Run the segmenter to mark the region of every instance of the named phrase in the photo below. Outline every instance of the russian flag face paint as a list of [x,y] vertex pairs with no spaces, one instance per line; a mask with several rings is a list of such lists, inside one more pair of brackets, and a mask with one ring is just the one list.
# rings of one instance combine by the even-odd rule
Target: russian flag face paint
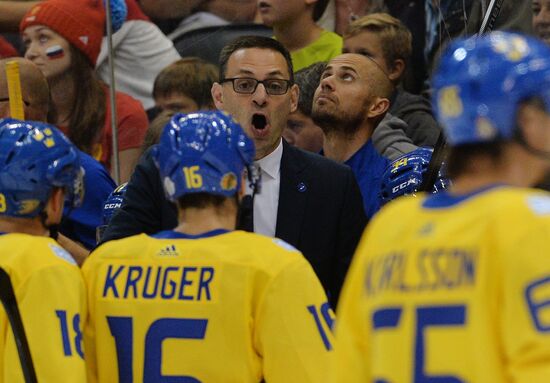
[[46,49],[46,54],[48,58],[52,60],[57,59],[64,57],[64,52],[63,48],[59,45],[52,45]]

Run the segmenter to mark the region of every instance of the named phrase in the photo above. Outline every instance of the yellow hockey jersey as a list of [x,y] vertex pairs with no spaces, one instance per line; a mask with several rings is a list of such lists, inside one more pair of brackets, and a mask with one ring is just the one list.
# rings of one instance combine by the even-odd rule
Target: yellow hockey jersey
[[539,191],[498,186],[478,191],[466,196],[454,197],[446,193],[425,197],[407,197],[394,201],[379,213],[367,228],[358,248],[340,300],[336,330],[337,351],[335,361],[336,382],[374,382],[403,383],[407,382],[472,383],[522,382],[537,383],[550,382],[550,195]]
[[151,237],[144,234],[106,243],[94,251],[82,267],[88,289],[89,315],[85,328],[85,342],[90,382],[160,382],[171,377],[183,382],[258,382],[264,379],[268,382],[319,382],[326,379],[332,347],[331,327],[333,315],[321,286],[310,265],[297,250],[282,241],[246,232],[216,230],[197,237],[169,231]]
[[[86,374],[83,356],[82,325],[86,317],[86,297],[84,283],[79,269],[69,254],[50,238],[13,233],[0,235],[0,265],[10,276],[27,338],[38,381],[42,383],[75,382],[86,382]],[[7,383],[24,382],[21,366],[13,334],[3,307],[0,304],[0,382]]]

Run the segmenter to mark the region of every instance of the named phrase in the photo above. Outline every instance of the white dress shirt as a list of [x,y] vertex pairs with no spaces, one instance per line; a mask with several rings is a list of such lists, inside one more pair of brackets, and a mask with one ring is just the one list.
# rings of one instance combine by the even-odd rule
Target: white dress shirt
[[[253,217],[254,225],[254,232],[274,237],[276,228],[278,204],[279,200],[280,174],[280,166],[283,150],[282,139],[275,150],[263,158],[255,162],[261,169],[261,192],[254,197]],[[247,183],[246,188],[246,194],[252,193]]]

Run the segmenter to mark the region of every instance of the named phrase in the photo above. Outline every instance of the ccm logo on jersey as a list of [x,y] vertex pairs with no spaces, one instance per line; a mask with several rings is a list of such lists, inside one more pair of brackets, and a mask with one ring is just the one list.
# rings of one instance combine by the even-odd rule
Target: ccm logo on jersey
[[414,179],[410,179],[392,188],[392,192],[394,193],[398,191],[403,189],[412,184],[416,184],[416,180]]
[[121,203],[112,203],[110,204],[106,204],[104,207],[104,209],[117,209],[121,207]]

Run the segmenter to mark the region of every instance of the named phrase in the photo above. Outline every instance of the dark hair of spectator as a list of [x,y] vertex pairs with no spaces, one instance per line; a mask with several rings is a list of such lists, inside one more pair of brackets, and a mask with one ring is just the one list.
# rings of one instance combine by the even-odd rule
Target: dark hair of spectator
[[174,94],[178,94],[186,96],[190,98],[201,108],[210,107],[213,103],[211,92],[211,88],[214,82],[218,81],[218,70],[217,66],[205,60],[195,57],[186,57],[175,62],[164,68],[156,77],[153,88],[153,97],[168,97]]
[[220,53],[219,60],[219,81],[224,81],[227,68],[227,64],[231,55],[238,50],[255,48],[272,50],[281,54],[285,59],[289,73],[291,82],[294,83],[293,68],[290,54],[286,48],[278,41],[269,37],[259,36],[241,36],[224,46]]
[[315,91],[319,85],[322,74],[326,67],[327,63],[325,62],[318,62],[300,70],[295,73],[295,82],[298,86],[300,90],[298,105],[298,110],[307,116],[311,116],[312,110],[313,99]]
[[[69,116],[68,131],[68,136],[73,143],[83,151],[91,154],[93,150],[93,144],[97,138],[98,133],[104,126],[106,111],[106,96],[104,88],[89,60],[87,56],[71,44],[70,46],[71,62],[69,69],[69,75],[74,79],[75,89],[75,96],[71,112]],[[55,111],[52,103],[48,117],[48,122],[55,122]]]
[[198,193],[194,193],[186,194],[177,199],[179,209],[196,208],[200,209],[212,206],[215,208],[221,207],[227,199],[233,199],[238,207],[238,199],[237,195],[230,197],[226,197],[221,195],[211,194],[203,192]]
[[317,1],[314,5],[313,16],[313,20],[316,22],[320,19],[325,11],[328,4],[329,0],[317,0]]

